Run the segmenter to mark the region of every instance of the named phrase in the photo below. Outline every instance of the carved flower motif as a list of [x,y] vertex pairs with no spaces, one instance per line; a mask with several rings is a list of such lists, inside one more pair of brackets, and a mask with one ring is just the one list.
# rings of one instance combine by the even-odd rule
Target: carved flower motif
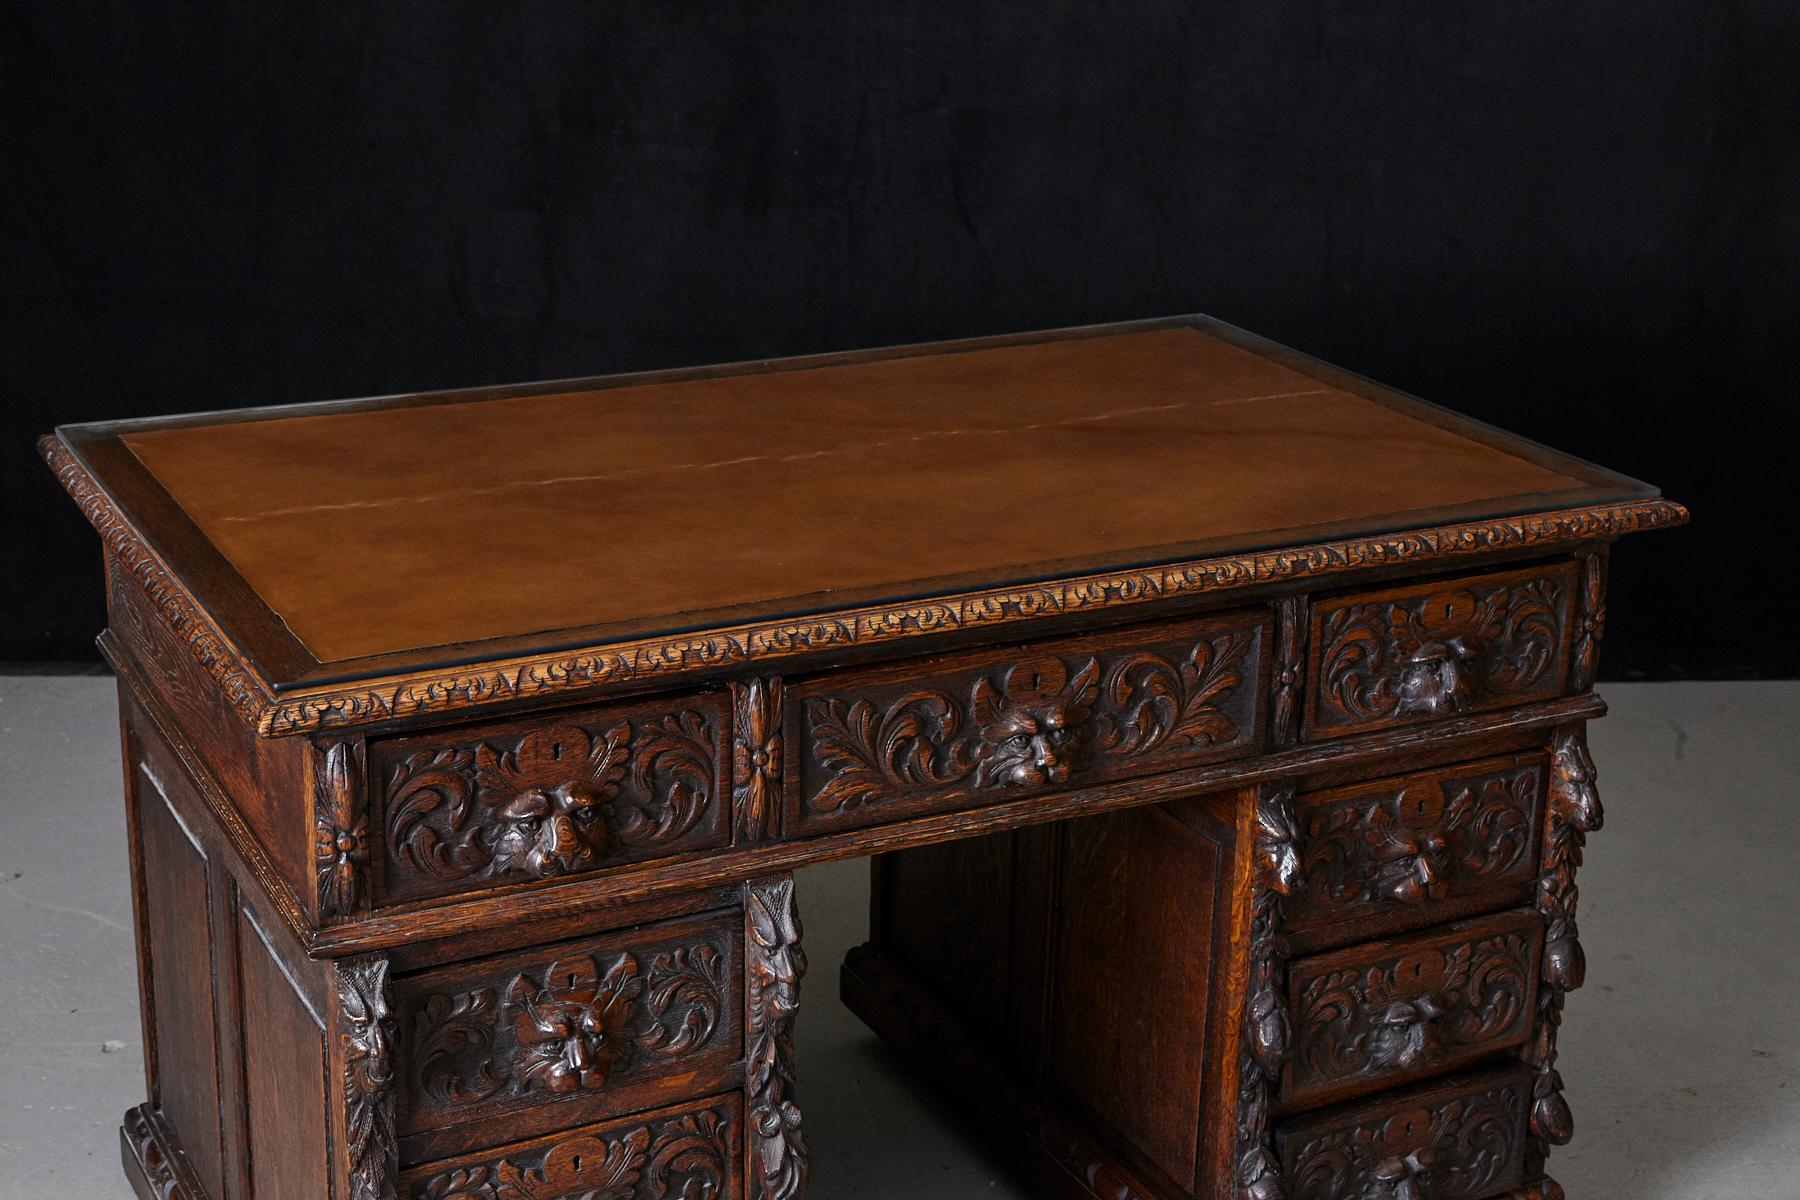
[[986,677],[977,682],[972,695],[971,715],[980,728],[981,740],[976,752],[980,762],[975,778],[976,786],[1033,787],[1066,782],[1070,774],[1070,758],[1079,729],[1089,718],[1097,693],[1100,666],[1092,659],[1071,680],[1066,665],[1052,655],[1023,660],[1010,668],[998,693]]
[[324,911],[342,913],[350,911],[357,903],[361,870],[369,860],[367,817],[360,816],[354,822],[343,824],[322,818],[315,827],[315,857],[321,906]]
[[606,817],[623,772],[630,730],[623,722],[596,739],[577,727],[533,731],[512,751],[498,754],[485,745],[478,754],[476,779],[483,801],[496,809],[500,830],[492,848],[495,869],[548,878],[592,869],[609,849]]
[[518,1050],[513,1066],[521,1087],[541,1086],[557,1095],[601,1087],[629,1042],[625,1028],[631,1005],[643,986],[635,959],[627,954],[616,961],[602,979],[593,958],[562,959],[551,964],[544,987],[538,988],[524,975],[516,976],[506,994]]

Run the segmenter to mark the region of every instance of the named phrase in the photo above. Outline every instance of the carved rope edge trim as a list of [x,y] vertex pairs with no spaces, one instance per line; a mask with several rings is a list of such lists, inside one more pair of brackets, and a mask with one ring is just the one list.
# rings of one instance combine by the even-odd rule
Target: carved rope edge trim
[[278,736],[479,706],[484,703],[794,657],[828,646],[878,644],[962,628],[1005,625],[1057,614],[1130,606],[1181,595],[1228,590],[1394,563],[1427,562],[1502,549],[1596,540],[1687,523],[1685,507],[1660,499],[1564,510],[1308,545],[1290,549],[1203,559],[1157,568],[1091,575],[1021,587],[985,590],[920,602],[849,609],[803,621],[760,622],[681,637],[631,641],[579,653],[536,656],[481,670],[427,674],[276,700],[219,629],[55,434],[39,440],[40,453],[97,531],[145,587],[163,619],[262,736]]

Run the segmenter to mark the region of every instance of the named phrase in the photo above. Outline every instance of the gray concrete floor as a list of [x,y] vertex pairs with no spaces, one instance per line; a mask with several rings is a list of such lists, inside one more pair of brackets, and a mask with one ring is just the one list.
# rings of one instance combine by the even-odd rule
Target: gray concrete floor
[[[1588,986],[1570,1000],[1561,1062],[1579,1127],[1576,1143],[1555,1155],[1553,1170],[1576,1200],[1800,1197],[1800,868],[1800,683],[1611,685],[1612,715],[1592,729],[1608,824],[1591,842],[1582,881],[1582,925],[1589,958]],[[112,681],[100,678],[0,677],[0,1196],[10,1200],[129,1200],[116,1158],[116,1126],[123,1111],[143,1098]],[[813,970],[799,1046],[807,1129],[817,1160],[813,1194],[821,1199],[1025,1198],[1028,1194],[964,1138],[835,999],[835,965],[863,933],[867,871],[855,862],[806,870],[800,884]]]

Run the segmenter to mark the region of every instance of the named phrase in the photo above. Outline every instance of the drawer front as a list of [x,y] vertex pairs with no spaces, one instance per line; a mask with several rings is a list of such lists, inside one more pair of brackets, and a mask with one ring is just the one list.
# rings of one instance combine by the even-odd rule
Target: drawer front
[[375,871],[377,904],[411,901],[499,884],[561,877],[730,844],[729,705],[723,693],[702,693],[635,704],[598,708],[369,743],[372,807],[384,837],[384,858]]
[[1294,931],[1330,926],[1358,929],[1358,936],[1433,923],[1460,906],[1497,907],[1537,879],[1539,834],[1548,774],[1545,754],[1530,753],[1302,795],[1295,802],[1300,833],[1301,884],[1284,904],[1284,919]]
[[1572,562],[1527,570],[1450,579],[1411,586],[1370,590],[1318,601],[1313,607],[1304,734],[1309,739],[1329,738],[1555,698],[1565,690],[1574,601],[1578,590],[1577,566]]
[[1293,1048],[1285,1069],[1281,1093],[1284,1106],[1316,1105],[1462,1066],[1525,1041],[1530,1034],[1543,939],[1543,922],[1534,912],[1522,911],[1461,923],[1405,939],[1372,943],[1297,961],[1289,966],[1289,1006],[1294,1028]]
[[404,1173],[397,1194],[407,1200],[677,1200],[738,1200],[743,1195],[741,1175],[743,1129],[740,1097],[729,1095],[674,1107],[455,1159],[432,1163]]
[[1529,1072],[1520,1066],[1397,1093],[1363,1104],[1284,1122],[1277,1126],[1276,1142],[1288,1200],[1347,1200],[1368,1197],[1408,1197],[1412,1200],[1485,1200],[1518,1187],[1523,1180],[1530,1090]]
[[399,978],[394,985],[400,1044],[398,1121],[404,1160],[415,1161],[498,1140],[484,1124],[530,1135],[730,1087],[741,1075],[742,917],[733,912],[658,924],[601,937],[446,967]]
[[1269,618],[1258,610],[938,659],[906,666],[835,675],[796,683],[789,691],[788,833],[826,832],[1054,790],[1157,773],[1254,753],[1261,743]]

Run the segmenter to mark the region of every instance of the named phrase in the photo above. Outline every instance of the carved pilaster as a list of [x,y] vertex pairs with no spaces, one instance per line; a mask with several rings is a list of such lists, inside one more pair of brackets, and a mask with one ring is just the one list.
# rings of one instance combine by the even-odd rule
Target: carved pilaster
[[1298,739],[1298,720],[1307,641],[1308,605],[1306,596],[1293,596],[1278,600],[1275,606],[1277,629],[1270,733],[1272,744],[1278,746],[1292,745]]
[[1581,568],[1577,611],[1574,628],[1574,651],[1571,669],[1570,691],[1578,693],[1589,691],[1595,683],[1605,620],[1605,594],[1607,574],[1607,552],[1604,547],[1578,556]]
[[387,982],[388,962],[382,955],[343,960],[334,965],[336,1000],[334,1019],[344,1112],[345,1171],[348,1177],[347,1200],[396,1200],[398,1159],[396,1133],[393,1041],[395,1024],[390,1013]]
[[314,804],[315,824],[314,844],[318,918],[322,921],[345,918],[368,903],[367,871],[369,859],[367,804],[361,739],[326,742],[317,761]]
[[1269,1145],[1271,1096],[1290,1049],[1290,1025],[1280,978],[1281,899],[1301,886],[1298,828],[1293,810],[1291,789],[1278,786],[1258,792],[1257,801],[1246,999],[1239,1063],[1237,1193],[1241,1200],[1283,1200],[1280,1171]]
[[747,1158],[752,1200],[799,1200],[805,1189],[809,1157],[801,1127],[801,1115],[794,1101],[795,1071],[792,1037],[799,999],[799,985],[806,966],[792,876],[785,875],[749,882],[745,893],[747,1022],[749,1053],[746,1086],[748,1114]]
[[782,778],[782,683],[780,677],[765,677],[732,684],[733,720],[732,778],[736,832],[740,844],[768,840],[777,834]]
[[1543,1154],[1549,1145],[1565,1145],[1573,1134],[1573,1122],[1555,1066],[1557,1033],[1567,992],[1582,986],[1586,968],[1575,921],[1578,896],[1575,874],[1581,863],[1586,835],[1602,827],[1603,812],[1595,785],[1596,770],[1586,747],[1584,726],[1577,724],[1559,728],[1555,737],[1548,794],[1543,856],[1536,906],[1547,924],[1538,1007],[1538,1030],[1527,1057],[1536,1070],[1530,1128]]

